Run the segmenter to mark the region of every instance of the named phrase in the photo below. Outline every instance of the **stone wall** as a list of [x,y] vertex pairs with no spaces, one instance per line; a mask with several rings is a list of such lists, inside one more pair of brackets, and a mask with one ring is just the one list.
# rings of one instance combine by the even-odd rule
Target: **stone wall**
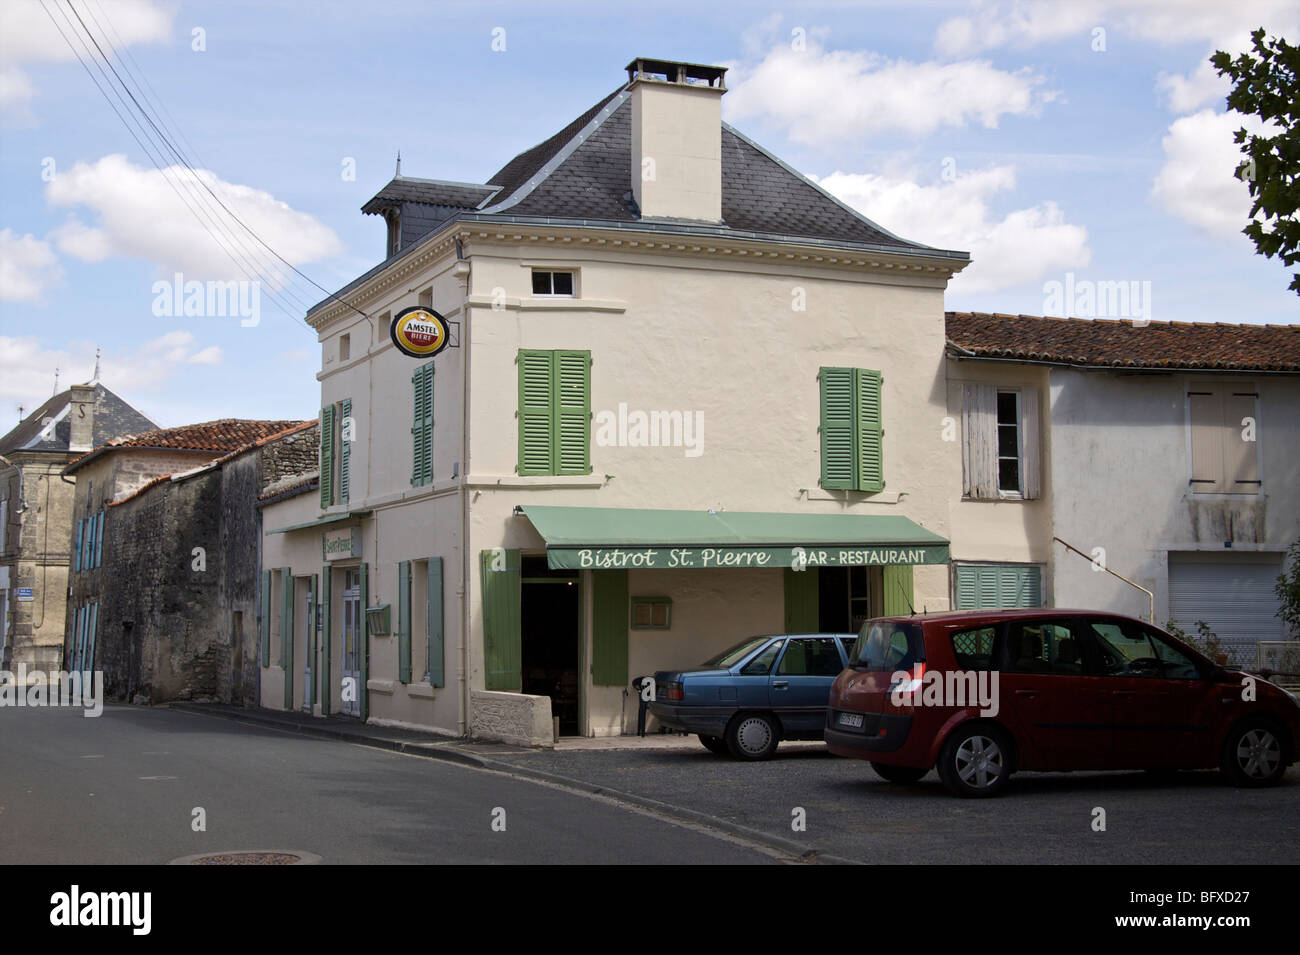
[[263,446],[260,451],[261,487],[266,487],[288,476],[305,474],[318,468],[319,442],[319,426],[317,425]]
[[554,743],[554,734],[549,697],[495,691],[471,690],[471,735],[477,738],[496,740],[516,744],[551,747]]

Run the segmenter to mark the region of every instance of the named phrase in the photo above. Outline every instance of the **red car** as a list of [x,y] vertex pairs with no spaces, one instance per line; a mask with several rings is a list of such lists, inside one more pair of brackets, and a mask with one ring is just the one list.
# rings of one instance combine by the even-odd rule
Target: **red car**
[[869,760],[878,774],[890,782],[914,783],[935,767],[948,789],[961,796],[992,796],[1001,791],[1014,771],[1131,770],[1165,771],[1219,767],[1235,785],[1260,786],[1278,783],[1296,756],[1300,732],[1300,700],[1275,684],[1217,665],[1193,648],[1146,622],[1102,611],[1043,609],[959,612],[868,620],[850,654],[850,666],[832,684],[824,736],[833,754]]

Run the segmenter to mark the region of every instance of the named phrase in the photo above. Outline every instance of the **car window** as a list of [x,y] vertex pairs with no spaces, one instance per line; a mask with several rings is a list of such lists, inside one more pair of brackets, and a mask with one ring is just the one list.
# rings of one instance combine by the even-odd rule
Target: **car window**
[[984,671],[997,669],[995,658],[996,627],[991,626],[952,633],[951,638],[954,655],[959,668],[965,670]]
[[1013,620],[1006,626],[1006,670],[1012,673],[1066,675],[1080,675],[1085,672],[1081,634],[1077,633],[1078,625],[1071,621],[1029,621]]
[[785,641],[778,639],[742,668],[741,673],[747,675],[766,675],[770,672],[778,654]]
[[777,670],[780,675],[801,676],[834,676],[839,674],[843,668],[834,638],[793,638],[788,641],[788,645]]
[[913,624],[868,621],[862,628],[849,656],[850,666],[885,671],[910,670],[916,661],[924,659],[924,646],[920,627]]
[[857,637],[847,636],[838,638],[843,648],[845,659],[850,661],[853,659],[852,650]]
[[701,666],[708,667],[730,668],[750,654],[754,650],[770,638],[764,635],[746,639],[704,662]]
[[1160,678],[1163,674],[1161,661],[1148,635],[1141,627],[1127,626],[1121,621],[1089,621],[1090,629],[1097,640],[1103,674],[1111,676]]
[[1157,657],[1161,662],[1163,675],[1165,679],[1197,680],[1202,678],[1202,673],[1196,661],[1182,650],[1169,643],[1158,633],[1148,628],[1143,628],[1151,642]]

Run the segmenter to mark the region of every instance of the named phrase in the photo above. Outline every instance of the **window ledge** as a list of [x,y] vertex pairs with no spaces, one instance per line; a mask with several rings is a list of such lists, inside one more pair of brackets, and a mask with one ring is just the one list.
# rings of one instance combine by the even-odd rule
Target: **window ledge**
[[435,688],[431,686],[426,682],[413,682],[406,685],[407,695],[411,697],[432,699],[436,696]]
[[466,486],[473,488],[595,488],[602,487],[608,479],[604,474],[579,475],[544,475],[532,476],[479,474],[466,477]]
[[371,692],[390,695],[394,694],[397,688],[400,684],[396,681],[388,680],[375,680],[367,680],[366,689]]
[[470,306],[502,310],[536,311],[555,310],[608,312],[623,313],[627,308],[627,302],[623,300],[584,298],[553,295],[549,296],[509,297],[495,299],[490,295],[470,295],[467,301]]

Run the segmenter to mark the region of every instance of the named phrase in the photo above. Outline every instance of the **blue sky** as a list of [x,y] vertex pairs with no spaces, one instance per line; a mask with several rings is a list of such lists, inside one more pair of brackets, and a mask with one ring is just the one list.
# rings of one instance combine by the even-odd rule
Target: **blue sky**
[[151,2],[143,0],[11,0],[0,21],[0,431],[52,393],[56,365],[61,386],[89,378],[99,347],[103,382],[165,426],[221,417],[313,417],[317,410],[319,346],[300,316],[324,294],[298,277],[279,295],[288,313],[263,296],[259,324],[246,328],[238,318],[156,315],[154,283],[181,271],[186,279],[231,279],[233,267],[167,185],[51,26],[50,13],[71,37],[74,10],[154,91],[180,144],[218,195],[278,252],[326,289],[335,290],[380,261],[384,225],[358,208],[390,178],[399,148],[407,176],[482,182],[514,155],[547,137],[625,80],[624,64],[639,55],[729,66],[724,119],[900,236],[973,253],[974,263],[947,291],[948,308],[1043,314],[1048,281],[1149,282],[1151,320],[1296,323],[1300,305],[1281,264],[1260,258],[1240,231],[1249,204],[1243,185],[1232,178],[1238,117],[1224,114],[1224,86],[1203,63],[1213,48],[1242,46],[1250,29],[1262,25],[1295,41],[1297,15],[1287,3],[1187,0],[853,3],[446,3]]

